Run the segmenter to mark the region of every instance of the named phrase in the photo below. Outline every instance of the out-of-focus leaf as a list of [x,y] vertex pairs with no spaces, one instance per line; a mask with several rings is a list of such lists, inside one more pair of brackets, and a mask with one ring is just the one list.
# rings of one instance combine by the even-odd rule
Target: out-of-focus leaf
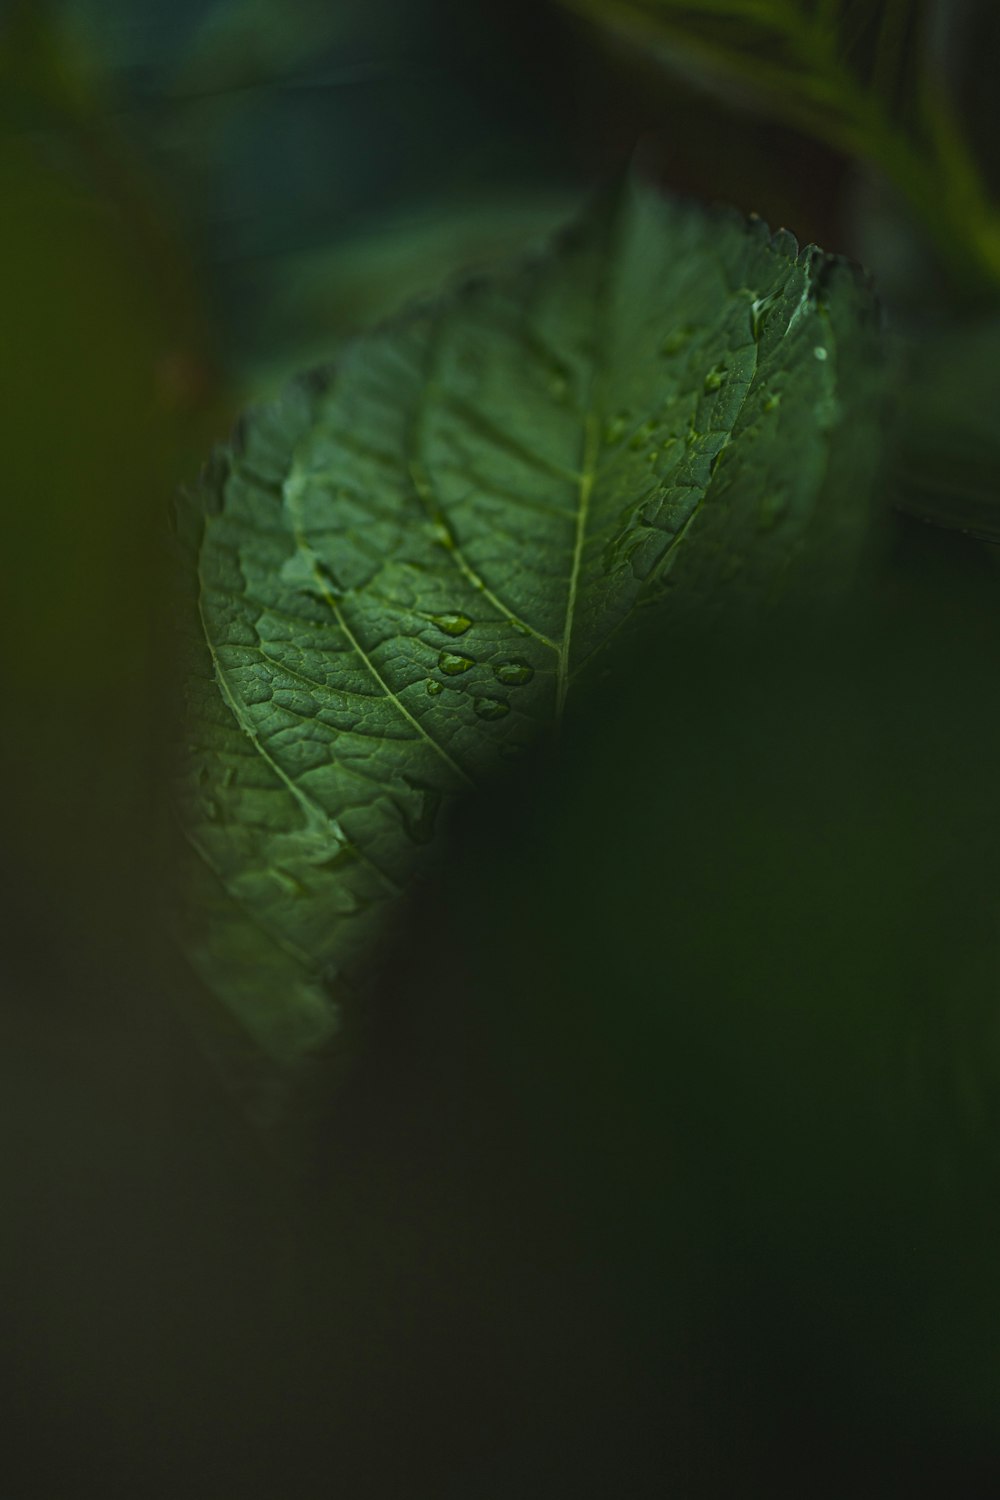
[[262,267],[253,284],[260,307],[253,350],[240,373],[247,403],[273,395],[308,362],[329,358],[332,343],[396,314],[407,303],[433,295],[458,278],[482,273],[536,244],[566,218],[570,207],[567,194],[532,195],[521,192],[516,197],[425,205],[406,214],[393,214],[373,229],[323,249],[284,256]]
[[947,9],[930,0],[691,0],[561,0],[570,8],[608,27],[628,43],[731,97],[824,141],[851,156],[871,161],[892,181],[918,219],[961,292],[996,297],[1000,275],[1000,217],[968,145],[960,115],[948,93],[939,60],[941,31],[947,27]]
[[[230,0],[211,0],[202,4],[173,77],[172,88],[179,93],[221,92],[278,80],[302,67],[309,68],[336,40],[347,39],[370,26],[366,7],[356,0],[340,0],[334,7],[319,0]],[[375,0],[384,39],[392,42],[405,23],[405,13],[398,5]]]
[[570,7],[593,17],[700,77],[741,90],[777,115],[858,151],[866,147],[861,135],[866,123],[883,125],[902,106],[901,93],[914,88],[914,58],[928,6],[925,0],[878,0],[860,5],[851,0],[815,3],[811,0],[564,0]]
[[[523,40],[500,6],[468,16],[448,0],[340,0],[334,5],[300,0],[284,5],[271,0],[182,0],[167,9],[152,0],[64,0],[51,8],[44,30],[78,40],[102,64],[102,121],[142,154],[183,221],[235,373],[285,354],[260,327],[258,293],[311,257],[367,233],[387,218],[424,212],[428,203],[504,194],[576,175],[578,151],[564,76],[538,89],[521,88],[515,77]],[[37,7],[20,1],[28,22]]]
[[31,952],[32,968],[81,942],[90,944],[122,930],[123,867],[136,857],[137,820],[148,763],[146,688],[151,681],[149,643],[157,574],[157,530],[172,489],[213,430],[208,411],[214,388],[195,310],[185,299],[183,270],[146,257],[150,242],[119,199],[89,194],[67,162],[32,137],[0,133],[0,190],[7,211],[0,256],[5,291],[0,387],[10,441],[7,461],[3,609],[12,649],[4,673],[12,715],[1,754],[7,785],[19,789],[8,810],[5,844],[11,898],[25,907],[23,928],[47,927],[49,948]]
[[179,511],[187,562],[185,617],[189,638],[179,811],[188,848],[185,941],[197,970],[266,1054],[290,1062],[329,1036],[337,1021],[329,996],[364,973],[387,913],[427,856],[441,810],[559,720],[571,688],[593,676],[606,646],[658,610],[670,619],[697,610],[704,624],[722,607],[756,613],[795,579],[805,593],[842,589],[862,550],[878,447],[880,323],[867,285],[850,268],[735,216],[707,215],[633,182],[539,258],[424,307],[346,347],[337,363],[252,416]]
[[615,1285],[632,1333],[631,1374],[654,1413],[649,1455],[666,1494],[766,1493],[778,1462],[783,1493],[936,1492],[952,1461],[971,1467],[997,1456],[997,1169],[1000,1162],[999,865],[994,834],[1000,725],[995,688],[997,554],[908,524],[911,537],[879,597],[808,620],[801,610],[749,635],[674,634],[586,704],[557,761],[535,762],[490,803],[468,806],[438,884],[429,891],[413,929],[435,931],[433,950],[408,959],[430,1038],[462,1026],[520,1111],[537,1156],[538,1186],[572,1201],[581,1217],[576,1253]]
[[900,406],[900,466],[895,499],[900,508],[925,520],[1000,543],[1000,321],[994,318],[967,325],[950,326],[912,342]]

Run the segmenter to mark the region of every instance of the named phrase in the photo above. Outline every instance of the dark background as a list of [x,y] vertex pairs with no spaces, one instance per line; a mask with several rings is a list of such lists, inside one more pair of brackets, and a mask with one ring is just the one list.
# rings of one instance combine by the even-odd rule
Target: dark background
[[[912,1400],[853,1394],[854,1344],[830,1373],[821,1339],[760,1362],[760,1330],[789,1330],[798,1314],[765,1277],[745,1297],[724,1214],[704,1231],[726,1298],[682,1267],[700,1312],[663,1299],[659,1233],[633,1210],[643,1193],[628,1172],[588,1169],[591,1122],[552,1087],[550,1110],[576,1121],[568,1135],[532,1103],[549,1091],[494,1061],[495,1032],[462,1023],[466,997],[490,994],[477,949],[456,955],[447,985],[428,978],[418,913],[371,1053],[334,1104],[304,1180],[259,1140],[186,1030],[174,1001],[185,980],[158,935],[169,679],[159,608],[165,505],[242,408],[403,300],[538,238],[601,179],[625,167],[639,139],[672,189],[729,202],[873,265],[902,324],[914,299],[950,296],[944,277],[879,180],[826,148],[664,75],[554,6],[507,0],[353,0],[32,2],[0,9],[0,393],[6,461],[2,770],[7,791],[2,859],[3,1207],[0,1351],[8,1384],[4,1421],[9,1496],[510,1496],[765,1493],[986,1493],[996,1434],[983,1413],[996,1382],[987,1357],[973,1396],[928,1378]],[[933,546],[898,522],[886,555],[910,569],[912,621],[943,595],[988,613],[993,564],[968,540]],[[989,8],[954,7],[976,30],[954,65],[981,141],[993,143]],[[617,1148],[632,1155],[653,1126],[639,1114]],[[979,628],[953,609],[942,629],[951,641]],[[975,1249],[967,1316],[988,1277]],[[917,1275],[900,1319],[932,1295]],[[943,1259],[951,1285],[967,1274],[957,1249]],[[887,879],[897,878],[906,840],[886,852]],[[440,924],[444,895],[430,891],[425,921]],[[936,663],[940,687],[970,652]],[[931,1340],[922,1358],[936,1370],[948,1342]],[[960,1330],[950,1356],[958,1368],[971,1357]]]

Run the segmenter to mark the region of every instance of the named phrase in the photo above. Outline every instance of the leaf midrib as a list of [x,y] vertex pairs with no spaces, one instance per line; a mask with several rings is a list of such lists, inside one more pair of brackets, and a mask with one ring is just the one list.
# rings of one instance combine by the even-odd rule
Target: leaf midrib
[[[257,753],[297,804],[307,827],[317,818],[327,827],[335,831],[343,843],[348,842],[338,822],[287,773],[263,745],[243,702],[232,687],[227,669],[219,657],[206,620],[204,608],[205,580],[199,556],[197,569],[198,587],[197,609],[201,627],[219,689],[239,729],[249,738]],[[398,883],[362,850],[358,850],[358,857],[373,874],[396,895],[399,891]],[[218,870],[199,842],[189,837],[188,841],[234,899],[244,904]]]
[[[594,304],[595,354],[588,404],[583,414],[582,456],[578,470],[545,464],[552,476],[576,484],[576,502],[572,513],[567,506],[565,514],[576,516],[563,629],[558,643],[521,618],[486,582],[464,556],[420,456],[420,435],[432,390],[438,340],[432,338],[425,384],[407,436],[407,474],[413,493],[430,521],[442,531],[442,548],[469,584],[520,632],[526,633],[557,654],[554,719],[561,722],[572,682],[578,673],[570,668],[583,561],[594,494],[598,484],[617,463],[619,455],[599,468],[607,375],[603,334],[611,269],[611,247],[605,247]],[[474,780],[406,706],[380,672],[349,623],[319,564],[305,530],[299,494],[307,478],[297,470],[294,453],[282,495],[291,521],[295,543],[348,645],[375,683],[384,699],[445,764],[463,786],[474,786]],[[250,732],[210,638],[203,612],[199,605],[204,631],[222,690],[239,724]],[[250,733],[255,747],[287,787],[308,817],[311,801],[272,759],[255,734]],[[711,482],[691,515],[668,546],[661,563],[671,556],[685,536],[712,488]],[[724,446],[728,443],[755,380],[757,361]]]
[[444,747],[408,709],[383,676],[349,624],[339,603],[318,565],[314,552],[305,534],[299,498],[303,482],[296,470],[294,457],[292,468],[285,486],[285,501],[292,524],[295,543],[311,572],[317,588],[350,646],[392,706],[417,734],[446,764],[465,786],[474,786],[473,779],[451,756]]
[[569,577],[566,616],[558,657],[555,716],[557,723],[561,721],[570,684],[569,663],[577,595],[592,494],[597,474],[596,463],[600,448],[601,429],[597,411],[591,407],[586,414],[584,421],[584,455],[579,477],[574,548]]

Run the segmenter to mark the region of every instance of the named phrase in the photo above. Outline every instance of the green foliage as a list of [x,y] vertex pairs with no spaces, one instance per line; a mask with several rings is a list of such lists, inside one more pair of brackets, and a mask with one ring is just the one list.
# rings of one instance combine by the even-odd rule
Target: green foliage
[[918,20],[929,9],[925,0],[769,0],[635,0],[631,3],[580,0],[580,7],[653,42],[680,51],[707,74],[718,73],[766,96],[770,107],[820,133],[851,144],[852,149],[866,149],[858,133],[864,117],[876,108],[884,114],[906,112],[905,92],[912,87],[911,55],[915,49]]
[[452,799],[492,777],[562,716],[569,695],[593,680],[611,643],[624,647],[649,620],[757,612],[791,586],[811,597],[844,587],[866,545],[869,489],[876,468],[880,329],[870,292],[853,271],[762,226],[677,204],[634,182],[535,260],[414,311],[346,347],[338,361],[250,417],[179,512],[190,602],[181,815],[189,849],[186,941],[200,974],[270,1057],[289,1062],[327,1037],[336,1021],[329,999],[366,972],[388,911],[426,857],[440,813]]
[[[579,26],[565,5],[451,0],[11,0],[0,17],[7,524],[3,1006],[8,1286],[13,1494],[452,1495],[996,1494],[997,1149],[995,548],[866,508],[874,477],[877,503],[997,539],[997,225],[965,132],[998,185],[993,115],[998,7],[989,0],[884,5],[575,0],[603,25]],[[870,296],[859,277],[740,222],[640,196],[524,266],[400,316],[400,306],[533,243],[595,176],[624,162],[640,136],[658,180],[700,198],[730,198],[872,267],[900,357],[883,382]],[[248,420],[179,513],[180,590],[161,598],[167,498],[243,407],[292,370],[337,361]],[[173,797],[181,816],[182,937],[202,979],[162,936],[157,821]],[[591,491],[571,631],[566,631],[592,380],[609,438],[631,414]],[[265,1153],[174,1013],[185,1006],[256,1120],[308,1123],[280,1157]],[[595,338],[593,285],[603,242],[614,336]],[[400,716],[337,624],[332,600],[413,720]],[[178,697],[152,627],[185,633]],[[446,403],[474,397],[492,432]],[[508,615],[455,566],[459,551]],[[419,731],[446,738],[455,777]]]
[[607,25],[638,47],[652,51],[667,63],[855,157],[870,160],[886,174],[920,218],[944,263],[962,280],[971,278],[995,292],[1000,276],[1000,214],[987,193],[967,145],[935,55],[943,21],[934,0],[684,0],[563,0],[564,4]]
[[[451,851],[447,879],[430,899],[451,966],[423,956],[436,1034],[446,1035],[476,995],[471,1025],[538,1144],[540,1175],[574,1199],[587,1227],[581,1233],[616,1285],[637,1346],[647,1337],[686,1389],[683,1349],[711,1345],[694,1423],[746,1423],[746,1434],[719,1462],[713,1487],[698,1438],[679,1422],[663,1462],[683,1466],[691,1442],[697,1494],[767,1493],[768,1452],[779,1451],[788,1493],[889,1493],[925,1457],[936,1429],[958,1420],[969,1441],[996,1443],[996,1176],[1000,1143],[995,836],[989,821],[1000,721],[995,690],[997,553],[912,527],[894,561],[894,587],[809,618],[797,607],[748,636],[677,631],[618,677],[613,710],[587,712],[555,773],[535,764],[504,794],[468,810]],[[813,1424],[838,1434],[821,1484],[815,1484]],[[862,1444],[867,1429],[887,1478],[874,1480]],[[670,682],[670,694],[649,692],[649,679]]]

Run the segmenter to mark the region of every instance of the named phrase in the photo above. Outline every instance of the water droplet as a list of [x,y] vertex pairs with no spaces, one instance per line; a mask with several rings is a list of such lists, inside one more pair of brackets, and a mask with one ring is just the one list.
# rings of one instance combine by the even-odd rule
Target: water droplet
[[719,390],[724,383],[727,371],[725,365],[715,365],[706,375],[704,381],[704,390],[707,395]]
[[441,651],[438,661],[439,669],[448,676],[458,675],[472,668],[475,664],[474,660],[466,656],[445,651]]
[[529,664],[521,660],[512,660],[495,665],[494,674],[499,681],[508,685],[523,685],[530,681],[534,675],[534,668]]
[[425,685],[427,694],[431,696],[438,696],[443,690],[444,685],[435,679],[428,678]]
[[471,626],[473,621],[463,614],[457,613],[445,613],[430,616],[432,623],[440,630],[452,637],[463,635]]
[[813,351],[815,358],[821,362],[825,362],[828,357],[828,352],[826,348],[822,346],[816,346]]
[[690,327],[685,326],[674,331],[666,338],[661,346],[661,354],[669,357],[681,352],[691,339],[693,331]]
[[497,720],[506,716],[509,712],[509,705],[506,701],[491,698],[479,697],[474,700],[474,708],[477,716],[486,721]]

